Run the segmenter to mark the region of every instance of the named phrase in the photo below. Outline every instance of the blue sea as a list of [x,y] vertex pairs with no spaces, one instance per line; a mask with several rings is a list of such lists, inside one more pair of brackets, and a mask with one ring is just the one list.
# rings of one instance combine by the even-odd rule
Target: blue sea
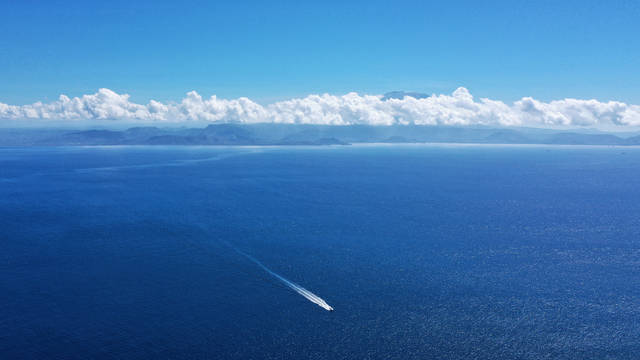
[[[573,359],[638,359],[640,352],[640,147],[445,145],[366,145],[318,147],[65,147],[0,149],[0,359]],[[336,310],[329,312],[306,299],[243,254],[249,255],[275,273],[315,293]]]

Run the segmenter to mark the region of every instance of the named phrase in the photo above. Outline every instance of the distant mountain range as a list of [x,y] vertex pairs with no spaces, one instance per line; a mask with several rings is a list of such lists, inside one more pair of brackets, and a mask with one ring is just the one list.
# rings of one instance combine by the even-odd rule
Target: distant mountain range
[[423,126],[411,125],[377,126],[358,125],[344,126],[284,124],[235,124],[225,123],[210,125],[204,128],[181,128],[135,127],[124,130],[111,130],[101,129],[76,131],[47,129],[0,129],[0,146],[58,146],[89,145],[346,145],[352,143],[471,143],[494,144],[556,144],[579,145],[640,145],[640,135],[636,134],[623,135],[598,132],[591,130],[579,131],[564,131],[530,128],[497,128],[474,126]]
[[421,99],[429,97],[429,95],[427,94],[414,92],[396,91],[385,93],[382,99],[384,100],[393,99],[402,99],[407,96],[412,97],[416,99]]

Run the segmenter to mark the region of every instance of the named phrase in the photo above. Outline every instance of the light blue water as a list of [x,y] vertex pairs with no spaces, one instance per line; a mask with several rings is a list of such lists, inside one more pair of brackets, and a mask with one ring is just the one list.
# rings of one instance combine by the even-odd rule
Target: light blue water
[[[636,359],[640,345],[640,148],[401,145],[298,148],[154,147],[0,148],[0,358],[97,359],[212,359]],[[252,256],[273,271],[320,296],[336,309],[329,313],[300,296],[245,257],[232,250],[225,241]]]

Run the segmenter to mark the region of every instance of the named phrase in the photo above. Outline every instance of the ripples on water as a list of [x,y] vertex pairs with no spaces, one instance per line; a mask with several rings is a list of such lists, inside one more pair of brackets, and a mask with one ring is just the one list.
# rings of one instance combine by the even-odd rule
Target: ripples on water
[[[246,359],[250,358],[501,359],[634,359],[640,351],[640,208],[640,149],[595,147],[459,146],[355,146],[306,148],[128,147],[0,149],[0,358],[103,358]],[[337,310],[328,313],[290,290],[224,244],[224,240],[253,255],[272,270],[318,293]]]

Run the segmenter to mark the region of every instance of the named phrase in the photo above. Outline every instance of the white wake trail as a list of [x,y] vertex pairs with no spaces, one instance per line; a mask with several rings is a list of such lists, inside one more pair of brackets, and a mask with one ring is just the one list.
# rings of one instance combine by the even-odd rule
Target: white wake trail
[[252,256],[232,247],[235,251],[244,256],[256,264],[268,273],[274,277],[282,282],[296,292],[304,297],[308,300],[314,303],[328,311],[333,311],[334,309],[324,300],[301,286],[290,281],[278,274],[274,272]]
[[100,171],[113,171],[135,169],[143,169],[161,167],[174,167],[187,166],[193,164],[218,161],[233,157],[263,152],[265,150],[259,149],[254,149],[254,150],[220,154],[210,157],[195,159],[174,160],[169,162],[159,163],[151,163],[128,165],[97,167],[75,169],[74,171],[80,173],[90,173]]

